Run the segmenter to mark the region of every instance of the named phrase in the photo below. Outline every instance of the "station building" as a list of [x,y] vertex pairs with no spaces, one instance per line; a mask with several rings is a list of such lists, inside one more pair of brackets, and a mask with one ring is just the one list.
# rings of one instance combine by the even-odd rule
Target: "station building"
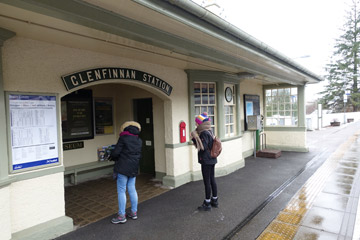
[[189,182],[201,179],[200,166],[197,162],[197,154],[188,135],[195,127],[194,116],[206,111],[211,119],[214,132],[223,142],[223,151],[216,166],[217,176],[227,175],[245,166],[245,158],[254,154],[257,136],[249,126],[248,115],[264,116],[262,132],[266,134],[267,148],[285,151],[308,151],[306,144],[305,109],[305,84],[318,83],[322,79],[270,47],[191,1],[116,0],[0,0],[0,44],[1,48],[0,77],[0,186],[0,239],[49,239],[73,230],[73,221],[65,213],[64,186],[112,172],[112,162],[106,161],[106,152],[118,139],[121,124],[128,120],[136,120],[142,125],[143,155],[140,166],[140,173],[151,173],[166,186],[177,187]]

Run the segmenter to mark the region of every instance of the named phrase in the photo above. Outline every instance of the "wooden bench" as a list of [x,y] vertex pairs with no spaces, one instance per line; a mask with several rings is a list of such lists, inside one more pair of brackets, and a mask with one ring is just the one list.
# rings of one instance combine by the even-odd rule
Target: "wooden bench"
[[113,166],[115,162],[111,161],[106,161],[100,162],[102,161],[96,161],[98,162],[93,162],[77,165],[72,166],[68,167],[65,167],[64,176],[70,175],[70,180],[71,184],[76,185],[78,181],[78,173],[101,169],[104,168],[108,168]]

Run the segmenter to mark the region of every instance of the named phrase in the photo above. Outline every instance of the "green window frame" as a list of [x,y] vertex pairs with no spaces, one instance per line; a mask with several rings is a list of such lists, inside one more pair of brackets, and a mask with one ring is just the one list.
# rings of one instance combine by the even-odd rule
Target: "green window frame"
[[215,123],[216,115],[216,83],[214,82],[194,82],[193,86],[194,92],[194,114],[195,112],[194,118],[200,114],[204,112],[207,112],[209,119],[210,117],[212,131],[215,133],[216,129],[216,121]]
[[265,126],[298,126],[299,113],[298,102],[298,87],[281,87],[279,88],[273,88],[265,90]]

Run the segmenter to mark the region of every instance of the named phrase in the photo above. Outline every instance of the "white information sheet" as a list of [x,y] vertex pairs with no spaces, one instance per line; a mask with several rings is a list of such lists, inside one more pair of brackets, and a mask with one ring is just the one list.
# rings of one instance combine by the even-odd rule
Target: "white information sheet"
[[10,124],[12,160],[12,169],[16,170],[59,162],[58,139],[56,108],[56,96],[30,95],[9,94],[9,104]]

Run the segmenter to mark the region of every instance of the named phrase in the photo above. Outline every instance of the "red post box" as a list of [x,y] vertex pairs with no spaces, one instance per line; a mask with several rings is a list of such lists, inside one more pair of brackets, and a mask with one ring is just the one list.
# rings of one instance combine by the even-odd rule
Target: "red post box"
[[181,121],[179,126],[180,130],[180,143],[182,143],[186,142],[186,123],[183,121]]

